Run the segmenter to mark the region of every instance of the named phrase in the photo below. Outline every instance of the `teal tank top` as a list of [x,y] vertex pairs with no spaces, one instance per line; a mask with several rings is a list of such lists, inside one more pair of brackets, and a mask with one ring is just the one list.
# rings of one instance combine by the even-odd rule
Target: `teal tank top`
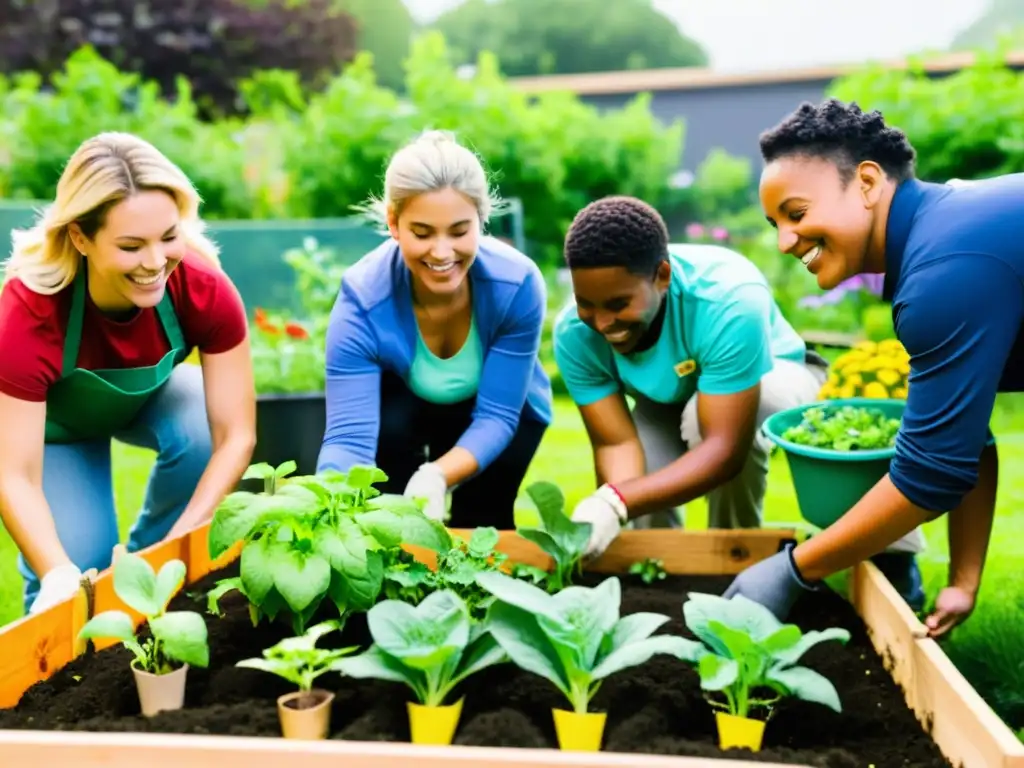
[[473,316],[466,340],[461,349],[450,358],[441,359],[427,347],[417,325],[417,344],[413,360],[409,371],[407,384],[414,393],[423,400],[438,404],[450,404],[470,399],[477,393],[483,360],[483,351]]

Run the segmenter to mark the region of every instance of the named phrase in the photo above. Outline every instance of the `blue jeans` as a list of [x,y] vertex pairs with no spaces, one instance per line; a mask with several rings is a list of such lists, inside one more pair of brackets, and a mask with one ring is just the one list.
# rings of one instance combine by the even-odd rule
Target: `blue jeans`
[[[112,436],[121,442],[155,451],[157,458],[149,477],[142,508],[130,532],[126,548],[130,551],[138,551],[161,541],[185,509],[211,457],[212,445],[207,415],[201,367],[189,364],[178,365],[166,384],[152,396],[131,425]],[[43,491],[53,516],[58,536],[69,558],[83,571],[93,567],[102,570],[110,566],[113,548],[119,541],[111,465],[111,443],[109,439],[45,445],[43,465]],[[19,553],[18,568],[25,581],[24,604],[26,612],[38,593],[40,582]]]

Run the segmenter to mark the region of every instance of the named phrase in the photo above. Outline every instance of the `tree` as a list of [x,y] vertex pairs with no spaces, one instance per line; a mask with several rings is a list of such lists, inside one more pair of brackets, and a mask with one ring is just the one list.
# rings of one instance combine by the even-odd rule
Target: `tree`
[[373,55],[374,69],[377,81],[384,86],[400,92],[404,87],[404,63],[409,54],[414,25],[411,15],[402,0],[340,0],[341,6],[355,19],[357,26],[357,46],[359,50],[369,52]]
[[668,67],[700,66],[707,63],[707,55],[698,43],[683,35],[672,21],[654,8],[650,0],[522,0],[469,0],[441,16],[431,26],[443,34],[461,63],[473,63],[481,51],[490,50],[498,56],[503,74],[510,76],[576,73]]
[[355,25],[352,17],[337,8],[332,0],[171,0],[0,0],[0,72],[33,71],[46,78],[61,68],[71,52],[88,43],[122,70],[133,71],[160,84],[164,94],[173,94],[178,76],[190,81],[196,102],[205,116],[236,113],[240,108],[236,83],[258,69],[280,68],[297,71],[305,84],[314,85],[339,70],[355,56]]

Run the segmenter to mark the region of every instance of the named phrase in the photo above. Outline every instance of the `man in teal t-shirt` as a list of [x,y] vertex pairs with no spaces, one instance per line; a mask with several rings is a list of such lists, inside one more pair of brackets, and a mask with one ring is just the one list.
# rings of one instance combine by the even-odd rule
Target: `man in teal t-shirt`
[[[638,527],[678,526],[675,507],[707,494],[711,528],[759,527],[771,448],[758,427],[773,412],[814,401],[827,376],[826,362],[811,352],[780,312],[764,275],[744,257],[722,246],[669,244],[665,223],[655,209],[632,197],[609,197],[590,204],[576,216],[565,241],[565,255],[572,277],[575,301],[560,312],[554,327],[555,358],[569,392],[580,411],[592,443],[598,489],[575,507],[572,519],[590,522],[594,528],[587,555],[599,556],[628,521]],[[624,395],[636,401],[631,412]]]

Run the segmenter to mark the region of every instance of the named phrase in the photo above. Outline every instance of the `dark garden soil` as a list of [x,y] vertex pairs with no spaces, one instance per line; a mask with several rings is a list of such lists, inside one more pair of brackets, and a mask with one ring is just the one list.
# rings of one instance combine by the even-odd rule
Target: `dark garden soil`
[[[818,705],[791,700],[778,704],[767,728],[762,752],[718,749],[714,714],[700,693],[698,676],[686,663],[659,655],[641,667],[621,672],[604,682],[590,709],[608,712],[604,751],[719,757],[835,768],[949,768],[946,760],[907,707],[901,693],[870,644],[860,619],[841,597],[828,593],[805,598],[790,617],[805,630],[842,626],[853,633],[848,646],[827,642],[811,650],[802,661],[834,681],[844,708],[842,715]],[[0,728],[280,736],[275,698],[293,688],[269,673],[233,667],[236,661],[260,655],[262,649],[291,633],[284,625],[252,627],[245,601],[235,592],[221,600],[225,618],[209,617],[211,668],[189,670],[185,710],[142,718],[127,651],[119,646],[80,658],[26,692],[17,708],[0,711]],[[465,704],[455,743],[463,745],[557,749],[551,710],[567,704],[551,683],[508,664],[482,672],[464,684]],[[409,737],[405,705],[411,692],[400,684],[342,678],[332,674],[319,678],[321,686],[336,691],[330,739],[405,742]],[[673,619],[661,631],[690,635],[683,625],[681,607],[686,591],[723,592],[729,578],[670,577],[654,586],[645,586],[637,577],[623,576],[623,613],[650,611],[665,613]],[[205,592],[220,578],[237,575],[237,564],[209,576],[172,601],[172,608],[204,611]],[[320,644],[337,646],[368,642],[364,616],[352,619],[342,635],[326,636]]]

